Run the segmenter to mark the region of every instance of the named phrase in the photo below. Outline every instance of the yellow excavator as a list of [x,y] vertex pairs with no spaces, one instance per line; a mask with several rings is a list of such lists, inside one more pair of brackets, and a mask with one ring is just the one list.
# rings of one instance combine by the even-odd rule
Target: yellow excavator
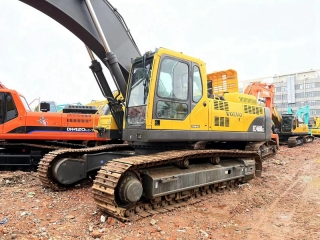
[[319,137],[320,135],[320,117],[314,117],[314,123],[310,129],[311,132],[313,136]]
[[[99,170],[95,178],[93,188],[93,198],[99,208],[110,215],[124,221],[168,211],[186,205],[186,200],[194,197],[199,200],[204,196],[248,181],[257,176],[261,176],[262,164],[260,149],[272,152],[275,144],[271,139],[270,127],[271,123],[270,110],[257,104],[254,97],[236,92],[230,93],[225,92],[223,98],[214,96],[208,87],[208,80],[205,63],[197,58],[178,52],[163,48],[129,59],[127,55],[135,49],[118,45],[121,43],[120,28],[113,32],[107,27],[115,27],[116,21],[125,22],[108,1],[72,1],[67,4],[63,1],[42,1],[22,0],[26,3],[51,16],[78,36],[93,52],[100,58],[109,70],[123,99],[114,97],[105,78],[97,77],[97,81],[108,103],[116,129],[112,129],[112,122],[107,128],[118,131],[117,139],[118,143],[82,149],[65,149],[48,153],[41,161],[38,168],[39,177],[43,185],[56,190],[66,189],[82,179],[86,178],[91,171]],[[103,125],[96,129],[101,136],[108,137],[113,131],[102,131]],[[109,38],[118,37],[115,41],[107,41],[105,36]],[[119,61],[111,49],[118,51]],[[117,18],[111,23],[112,13]],[[91,54],[92,63],[96,61]]]
[[[161,48],[134,60],[131,69],[127,92],[123,133],[122,139],[128,141],[133,150],[128,157],[120,158],[114,158],[100,169],[93,186],[94,199],[99,207],[110,214],[122,219],[130,218],[136,214],[146,217],[155,211],[178,205],[182,200],[212,192],[220,187],[231,185],[254,178],[255,172],[249,170],[261,171],[259,160],[253,161],[246,158],[254,157],[255,151],[244,151],[247,147],[260,146],[270,141],[270,113],[268,109],[258,106],[255,97],[239,93],[224,93],[224,100],[213,97],[208,93],[205,63],[198,59],[167,49]],[[274,151],[271,143],[269,151]],[[192,148],[196,143],[197,149]],[[241,172],[246,172],[243,176]]]
[[313,137],[308,131],[308,125],[300,122],[298,116],[291,113],[285,114],[280,115],[277,109],[274,105],[275,88],[273,84],[269,84],[262,82],[252,82],[245,88],[244,93],[255,96],[259,103],[270,109],[273,125],[272,129],[271,138],[277,142],[282,145],[287,144],[289,148],[305,143],[313,141]]

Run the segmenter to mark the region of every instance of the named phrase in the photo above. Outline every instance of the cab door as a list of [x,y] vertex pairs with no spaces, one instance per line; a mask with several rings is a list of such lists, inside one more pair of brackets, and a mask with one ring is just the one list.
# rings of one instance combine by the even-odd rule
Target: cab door
[[209,122],[208,116],[209,108],[208,98],[204,95],[203,77],[201,74],[200,67],[196,64],[192,64],[191,75],[191,91],[190,98],[191,104],[190,102],[191,107],[190,128],[190,130],[209,130],[209,126],[208,122]]
[[3,108],[4,112],[4,114],[3,133],[12,133],[10,134],[19,133],[25,133],[25,116],[21,115],[19,116],[17,105],[14,100],[20,96],[16,93],[6,93],[4,97],[4,103],[5,103]]

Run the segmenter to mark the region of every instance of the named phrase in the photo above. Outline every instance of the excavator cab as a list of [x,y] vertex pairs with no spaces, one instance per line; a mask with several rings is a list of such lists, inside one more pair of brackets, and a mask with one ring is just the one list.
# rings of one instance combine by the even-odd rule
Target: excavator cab
[[0,119],[1,124],[5,123],[9,121],[18,117],[18,112],[12,94],[3,92],[1,92],[0,95],[0,115],[1,121]]
[[287,132],[291,133],[292,132],[296,129],[297,125],[295,117],[291,114],[283,114],[282,117],[282,123],[281,128],[282,132]]
[[[132,66],[128,90],[128,102],[126,114],[126,129],[135,128],[144,129],[161,127],[167,129],[188,129],[190,126],[186,120],[192,110],[202,97],[203,89],[199,65],[187,59],[180,53],[176,57],[177,53],[166,49],[161,49],[154,53],[148,53],[142,57],[136,59]],[[204,116],[208,116],[208,110]]]
[[303,122],[298,116],[291,114],[283,114],[282,117],[281,132],[284,133],[290,133],[303,134],[308,133],[308,125],[303,123]]
[[123,134],[123,140],[127,141],[136,148],[146,147],[158,149],[159,142],[163,148],[172,148],[173,143],[178,144],[180,148],[187,148],[199,141],[222,142],[230,141],[230,136],[244,143],[257,138],[262,142],[270,138],[270,124],[271,118],[267,118],[265,112],[269,110],[259,106],[254,97],[236,92],[224,94],[225,100],[217,97],[211,98],[208,94],[208,87],[207,82],[212,80],[208,80],[204,61],[168,49],[160,48],[154,53],[149,52],[133,61],[127,89],[127,101]]
[[[4,94],[1,94],[0,92],[0,124],[3,124],[4,122],[5,111],[4,106],[5,105],[4,98]],[[1,133],[3,130],[1,126],[0,131]]]

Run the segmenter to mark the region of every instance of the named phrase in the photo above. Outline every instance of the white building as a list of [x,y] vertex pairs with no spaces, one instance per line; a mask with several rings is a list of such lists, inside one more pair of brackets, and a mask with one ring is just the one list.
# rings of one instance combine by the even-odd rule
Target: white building
[[313,70],[273,76],[254,79],[242,81],[239,85],[240,92],[242,91],[252,82],[259,81],[269,83],[273,83],[276,90],[274,102],[276,107],[280,113],[287,113],[288,106],[294,111],[300,107],[308,105],[310,106],[310,120],[315,116],[320,116],[320,69],[316,69],[318,70]]

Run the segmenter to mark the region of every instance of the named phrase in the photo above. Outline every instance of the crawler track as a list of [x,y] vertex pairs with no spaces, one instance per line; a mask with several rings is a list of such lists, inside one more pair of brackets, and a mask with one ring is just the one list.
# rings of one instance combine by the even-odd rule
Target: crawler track
[[277,147],[276,142],[272,141],[268,141],[270,142],[256,142],[247,144],[245,150],[257,152],[263,160],[264,159],[265,159],[272,156],[276,154],[277,150]]
[[[127,221],[136,220],[137,216],[141,218],[167,211],[186,205],[187,203],[183,201],[191,198],[191,197],[195,197],[194,202],[201,201],[203,196],[224,188],[233,186],[243,181],[243,177],[236,179],[220,182],[200,188],[196,188],[190,191],[190,194],[182,199],[177,200],[170,195],[161,198],[159,201],[155,200],[150,201],[146,199],[137,202],[126,207],[119,206],[115,197],[118,183],[121,177],[125,175],[128,170],[135,172],[139,172],[139,170],[157,166],[179,162],[186,160],[198,158],[226,157],[237,158],[252,158],[256,159],[256,168],[261,170],[261,160],[258,154],[252,151],[230,150],[181,150],[179,151],[170,151],[147,155],[122,158],[110,161],[100,169],[94,181],[93,190],[93,197],[98,207],[110,215],[123,221]],[[174,194],[183,194],[182,192]]]
[[[251,179],[244,179],[244,175],[236,178],[225,180],[202,187],[196,187],[183,196],[184,192],[178,192],[179,198],[169,195],[156,200],[149,200],[143,197],[137,202],[124,207],[118,206],[115,195],[118,182],[122,176],[126,175],[129,171],[133,171],[139,174],[139,170],[171,164],[178,164],[186,160],[210,158],[218,157],[235,159],[240,158],[255,159],[257,175],[261,174],[262,162],[260,155],[255,151],[202,149],[196,150],[177,150],[145,155],[137,155],[129,157],[118,158],[110,161],[101,168],[94,181],[93,190],[93,197],[98,207],[112,216],[123,221],[130,221],[175,209],[190,203],[186,201],[193,198],[193,203],[201,201],[205,198],[209,197],[213,192],[222,190],[234,186]],[[73,187],[73,185],[68,186],[58,183],[51,174],[51,168],[58,159],[67,158],[77,159],[80,161],[84,161],[82,157],[85,154],[92,154],[111,151],[124,150],[130,147],[126,144],[109,144],[106,145],[88,148],[76,149],[60,149],[50,152],[43,157],[39,163],[38,168],[39,179],[44,186],[56,191],[61,191],[69,189]],[[271,156],[272,152],[263,155],[263,157]],[[253,145],[254,148],[260,145]]]
[[97,153],[99,152],[115,150],[124,148],[128,148],[128,144],[107,144],[109,145],[105,145],[94,147],[89,148],[73,149],[63,149],[57,150],[50,152],[44,156],[41,160],[38,165],[38,172],[39,178],[42,184],[46,187],[48,187],[54,190],[59,191],[65,190],[73,186],[69,186],[69,187],[59,184],[55,181],[53,179],[50,173],[50,168],[53,162],[58,159],[65,157],[75,157],[79,159],[79,161],[83,161],[81,157],[82,157],[83,154],[90,153]]
[[301,145],[303,145],[303,143],[308,143],[313,142],[314,138],[314,136],[308,135],[304,136],[297,136],[289,137],[288,140],[288,147],[290,148],[295,147]]

